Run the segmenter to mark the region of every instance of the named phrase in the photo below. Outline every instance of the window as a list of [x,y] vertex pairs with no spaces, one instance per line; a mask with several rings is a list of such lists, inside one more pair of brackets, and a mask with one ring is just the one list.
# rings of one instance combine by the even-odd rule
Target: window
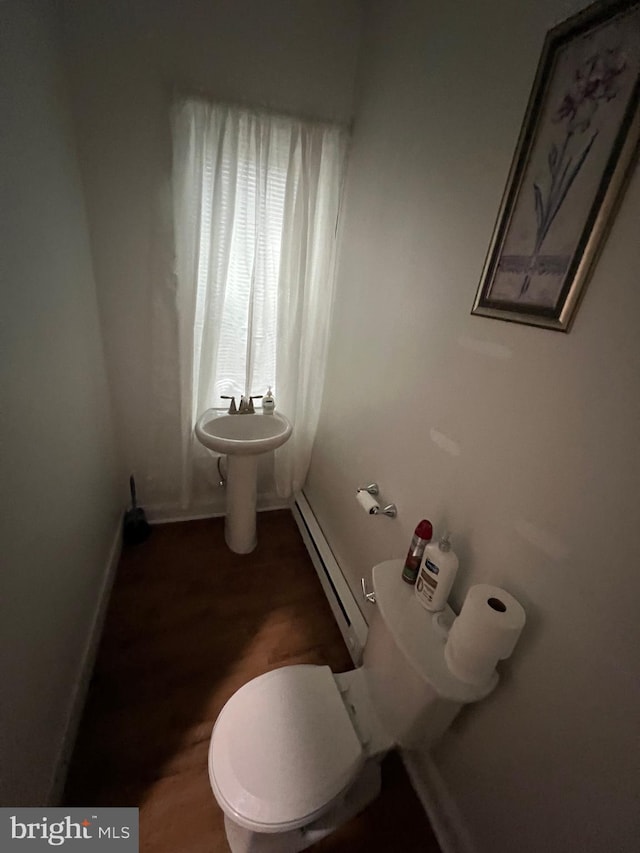
[[190,400],[189,429],[205,408],[222,405],[220,395],[262,394],[271,385],[278,403],[297,426],[297,440],[287,442],[287,453],[295,452],[300,443],[308,460],[317,422],[333,288],[335,238],[347,138],[344,128],[189,99],[177,106],[174,123],[174,218],[183,398]]

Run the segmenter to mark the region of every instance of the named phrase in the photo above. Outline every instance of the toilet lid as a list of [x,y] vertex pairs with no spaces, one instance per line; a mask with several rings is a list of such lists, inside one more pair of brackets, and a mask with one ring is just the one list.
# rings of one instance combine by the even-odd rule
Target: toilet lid
[[362,749],[329,667],[310,665],[294,665],[275,670],[252,680],[237,691],[223,708],[214,727],[209,754],[209,774],[213,790],[222,808],[240,824],[259,831],[279,831],[299,826],[316,815],[355,778],[364,761]]

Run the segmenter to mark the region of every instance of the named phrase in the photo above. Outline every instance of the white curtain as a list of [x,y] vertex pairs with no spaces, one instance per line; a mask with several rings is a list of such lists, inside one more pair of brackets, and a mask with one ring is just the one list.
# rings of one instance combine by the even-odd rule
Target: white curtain
[[215,104],[191,97],[176,104],[173,119],[173,186],[180,371],[182,506],[188,506],[192,497],[194,462],[201,451],[192,432],[196,419],[206,408],[225,405],[220,395],[264,394],[271,385],[278,407],[293,423],[292,439],[276,452],[275,475],[278,495],[286,499],[302,487],[307,472],[320,409],[334,278],[336,228],[348,136],[341,127]]

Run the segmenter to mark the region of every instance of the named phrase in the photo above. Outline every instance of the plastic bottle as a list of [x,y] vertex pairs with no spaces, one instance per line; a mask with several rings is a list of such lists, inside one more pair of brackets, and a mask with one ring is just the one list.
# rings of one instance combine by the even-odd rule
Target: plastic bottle
[[403,580],[410,584],[415,584],[425,548],[431,539],[433,532],[432,525],[429,520],[423,519],[418,524],[413,535],[402,572],[402,576]]
[[448,532],[437,543],[432,543],[426,546],[415,589],[416,596],[420,602],[426,609],[434,612],[443,610],[445,606],[458,569],[459,562],[455,552],[451,550]]
[[267,392],[264,396],[262,402],[262,406],[263,414],[273,414],[275,407],[275,402],[274,398],[272,394],[271,386],[270,385]]

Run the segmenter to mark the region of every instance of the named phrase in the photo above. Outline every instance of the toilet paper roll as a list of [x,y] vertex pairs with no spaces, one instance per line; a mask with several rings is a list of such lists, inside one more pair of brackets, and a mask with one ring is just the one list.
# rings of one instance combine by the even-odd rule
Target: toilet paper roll
[[526,621],[525,611],[516,599],[503,589],[487,584],[480,584],[470,587],[459,616],[455,620],[449,634],[445,648],[445,659],[451,672],[465,682],[480,685],[486,683],[492,675],[498,660],[507,658],[511,655]]
[[364,489],[360,489],[356,491],[356,496],[359,503],[368,514],[376,514],[380,507],[376,500],[369,492]]

